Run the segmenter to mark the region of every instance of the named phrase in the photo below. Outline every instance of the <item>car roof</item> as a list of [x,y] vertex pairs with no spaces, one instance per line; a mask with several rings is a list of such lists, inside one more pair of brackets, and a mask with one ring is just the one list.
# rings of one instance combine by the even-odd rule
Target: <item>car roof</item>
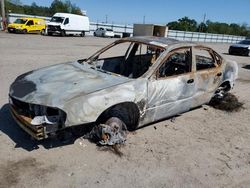
[[151,45],[153,45],[161,47],[166,48],[172,45],[180,44],[185,45],[195,45],[195,43],[189,42],[181,41],[174,39],[164,37],[148,36],[133,36],[135,37],[130,37],[121,39],[120,41],[124,41],[139,42]]
[[22,17],[18,19],[32,20],[45,20],[41,18],[36,18],[28,17]]

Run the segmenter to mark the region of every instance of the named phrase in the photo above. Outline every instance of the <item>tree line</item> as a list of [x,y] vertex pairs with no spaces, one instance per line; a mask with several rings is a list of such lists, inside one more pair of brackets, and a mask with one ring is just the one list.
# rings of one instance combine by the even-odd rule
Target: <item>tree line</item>
[[23,5],[20,0],[5,0],[5,5],[6,13],[14,13],[25,14],[41,16],[47,16],[49,17],[53,15],[58,12],[69,13],[75,14],[82,15],[81,9],[74,4],[72,4],[70,0],[53,0],[53,1],[49,7],[43,6],[39,6],[34,2],[30,5]]
[[230,24],[217,22],[213,22],[209,20],[206,21],[199,24],[198,23],[196,20],[188,18],[189,17],[184,17],[176,21],[170,22],[166,25],[172,30],[186,31],[195,32],[202,32],[209,33],[222,34],[235,35],[242,36],[246,36],[250,37],[250,30],[247,26],[246,24],[238,25],[240,24],[232,23]]

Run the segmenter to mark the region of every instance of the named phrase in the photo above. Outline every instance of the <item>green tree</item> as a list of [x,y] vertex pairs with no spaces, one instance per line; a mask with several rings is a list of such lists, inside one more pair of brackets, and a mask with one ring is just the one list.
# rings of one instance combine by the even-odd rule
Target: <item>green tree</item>
[[193,19],[189,19],[188,17],[184,17],[182,18],[177,21],[171,22],[166,25],[170,28],[169,29],[177,30],[186,31],[196,31],[197,29],[197,22]]

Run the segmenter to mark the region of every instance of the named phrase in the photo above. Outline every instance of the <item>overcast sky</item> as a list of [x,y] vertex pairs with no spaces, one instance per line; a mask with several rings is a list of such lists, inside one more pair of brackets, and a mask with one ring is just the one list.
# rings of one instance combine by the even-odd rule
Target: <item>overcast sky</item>
[[[250,25],[250,0],[180,0],[156,0],[152,1],[148,0],[71,0],[71,2],[82,9],[87,11],[90,21],[97,22],[95,21],[104,22],[106,19],[106,14],[107,16],[108,22],[111,22],[123,24],[143,23],[143,17],[145,16],[146,23],[152,23],[165,24],[171,21],[174,21],[185,16],[194,19],[200,23],[203,19],[203,18],[206,13],[206,20],[216,21],[221,22],[242,24],[245,23]],[[50,6],[52,0],[21,0],[22,3],[30,5],[33,2],[41,6]]]

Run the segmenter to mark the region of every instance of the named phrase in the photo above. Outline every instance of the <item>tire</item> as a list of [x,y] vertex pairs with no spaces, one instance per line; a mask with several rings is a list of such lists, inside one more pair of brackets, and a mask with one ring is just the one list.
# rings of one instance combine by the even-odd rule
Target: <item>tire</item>
[[52,32],[48,32],[48,36],[52,36]]
[[23,34],[27,34],[27,30],[25,29],[23,30],[22,31]]
[[104,34],[105,33],[102,33],[102,37],[105,37]]
[[80,35],[81,37],[85,37],[85,31],[82,31]]
[[45,30],[43,28],[40,33],[41,35],[45,35]]
[[109,110],[108,111],[104,116],[100,123],[104,123],[108,120],[113,117],[115,117],[119,119],[123,122],[124,122],[127,127],[128,130],[131,131],[135,130],[137,128],[138,124],[138,120],[139,120],[135,113],[130,111],[129,113],[128,109],[124,109],[126,108],[120,106],[117,106]]
[[64,37],[66,36],[66,34],[64,30],[61,31],[61,36]]

